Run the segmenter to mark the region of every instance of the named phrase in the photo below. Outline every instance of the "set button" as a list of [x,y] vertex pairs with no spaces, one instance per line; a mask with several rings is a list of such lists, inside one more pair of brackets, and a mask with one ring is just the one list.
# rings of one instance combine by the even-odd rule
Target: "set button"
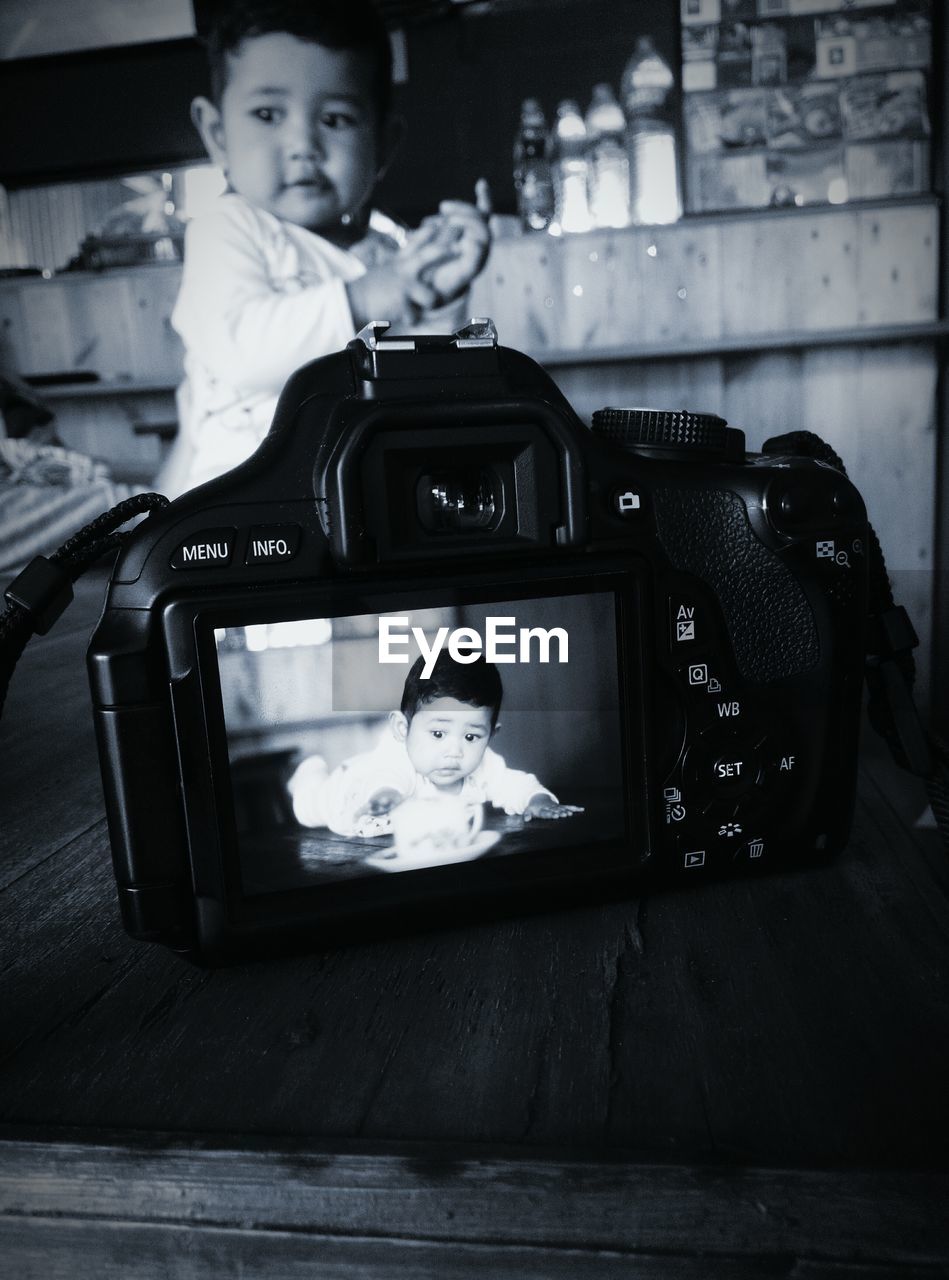
[[711,786],[717,796],[737,796],[743,794],[756,784],[760,775],[760,760],[756,748],[748,745],[742,746],[736,743],[731,749],[718,756],[713,760],[711,768]]
[[686,761],[686,778],[702,799],[713,802],[734,799],[745,795],[760,783],[762,777],[765,737],[763,733],[723,733],[716,727],[705,732],[697,743],[690,748]]

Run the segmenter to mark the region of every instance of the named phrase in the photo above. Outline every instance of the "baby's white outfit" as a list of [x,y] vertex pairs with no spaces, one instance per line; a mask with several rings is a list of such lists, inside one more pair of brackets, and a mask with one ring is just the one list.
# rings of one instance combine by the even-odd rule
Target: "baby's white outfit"
[[[405,747],[386,728],[374,749],[349,758],[329,774],[322,756],[311,756],[301,762],[288,783],[295,817],[305,827],[326,826],[341,836],[377,836],[391,832],[391,815],[359,814],[376,791],[392,788],[404,798],[433,798],[446,794],[413,767]],[[558,800],[533,774],[508,767],[500,754],[488,747],[478,766],[464,778],[459,800],[470,803],[486,802],[511,814],[521,814],[535,795],[547,795],[555,805]]]

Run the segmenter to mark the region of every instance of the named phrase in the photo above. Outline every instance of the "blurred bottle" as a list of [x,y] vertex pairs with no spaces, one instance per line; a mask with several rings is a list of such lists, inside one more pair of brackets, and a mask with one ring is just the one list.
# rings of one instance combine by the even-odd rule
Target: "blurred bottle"
[[514,168],[514,182],[518,214],[525,230],[545,230],[550,224],[554,211],[554,198],[549,151],[549,141],[546,120],[539,102],[533,98],[527,98],[522,105],[519,129],[515,139],[513,154]]
[[636,48],[623,73],[621,91],[626,117],[633,222],[650,224],[675,222],[681,215],[676,148],[673,93],[674,79],[671,69],[658,52],[650,36],[640,36]]
[[589,163],[587,155],[587,132],[578,104],[573,100],[565,100],[558,106],[553,135],[553,172],[555,203],[555,220],[550,229],[566,232],[583,232],[591,228],[588,200],[588,183]]
[[609,84],[601,83],[594,87],[592,99],[585,120],[588,138],[589,173],[589,210],[593,225],[597,227],[626,227],[630,220],[630,192],[629,165],[625,135],[626,123],[623,111]]

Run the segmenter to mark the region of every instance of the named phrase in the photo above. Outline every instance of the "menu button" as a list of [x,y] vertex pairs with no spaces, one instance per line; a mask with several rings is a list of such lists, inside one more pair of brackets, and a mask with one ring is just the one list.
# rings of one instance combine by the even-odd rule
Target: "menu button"
[[180,545],[171,558],[171,568],[176,569],[185,569],[210,568],[226,566],[229,562],[234,548],[235,528],[215,528],[200,531],[190,536]]

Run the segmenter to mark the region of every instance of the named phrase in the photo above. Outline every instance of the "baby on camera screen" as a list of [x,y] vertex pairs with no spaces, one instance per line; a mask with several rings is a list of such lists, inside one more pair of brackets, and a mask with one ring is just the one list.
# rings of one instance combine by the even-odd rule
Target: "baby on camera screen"
[[508,767],[503,756],[490,745],[498,733],[503,688],[498,668],[479,655],[473,662],[460,663],[442,649],[429,676],[423,679],[424,661],[420,656],[408,672],[399,709],[391,711],[378,743],[371,750],[352,756],[330,772],[323,758],[317,754],[302,761],[289,782],[295,816],[306,827],[326,826],[341,835],[371,837],[391,833],[393,810],[409,798],[459,797],[465,803],[487,803],[511,815],[533,818],[561,819],[582,812],[582,806],[563,803],[531,772]]
[[541,853],[623,838],[626,822],[615,595],[605,590],[550,597],[428,606],[391,613],[343,615],[220,628],[215,634],[229,761],[235,830],[244,892],[257,893],[478,859]]

